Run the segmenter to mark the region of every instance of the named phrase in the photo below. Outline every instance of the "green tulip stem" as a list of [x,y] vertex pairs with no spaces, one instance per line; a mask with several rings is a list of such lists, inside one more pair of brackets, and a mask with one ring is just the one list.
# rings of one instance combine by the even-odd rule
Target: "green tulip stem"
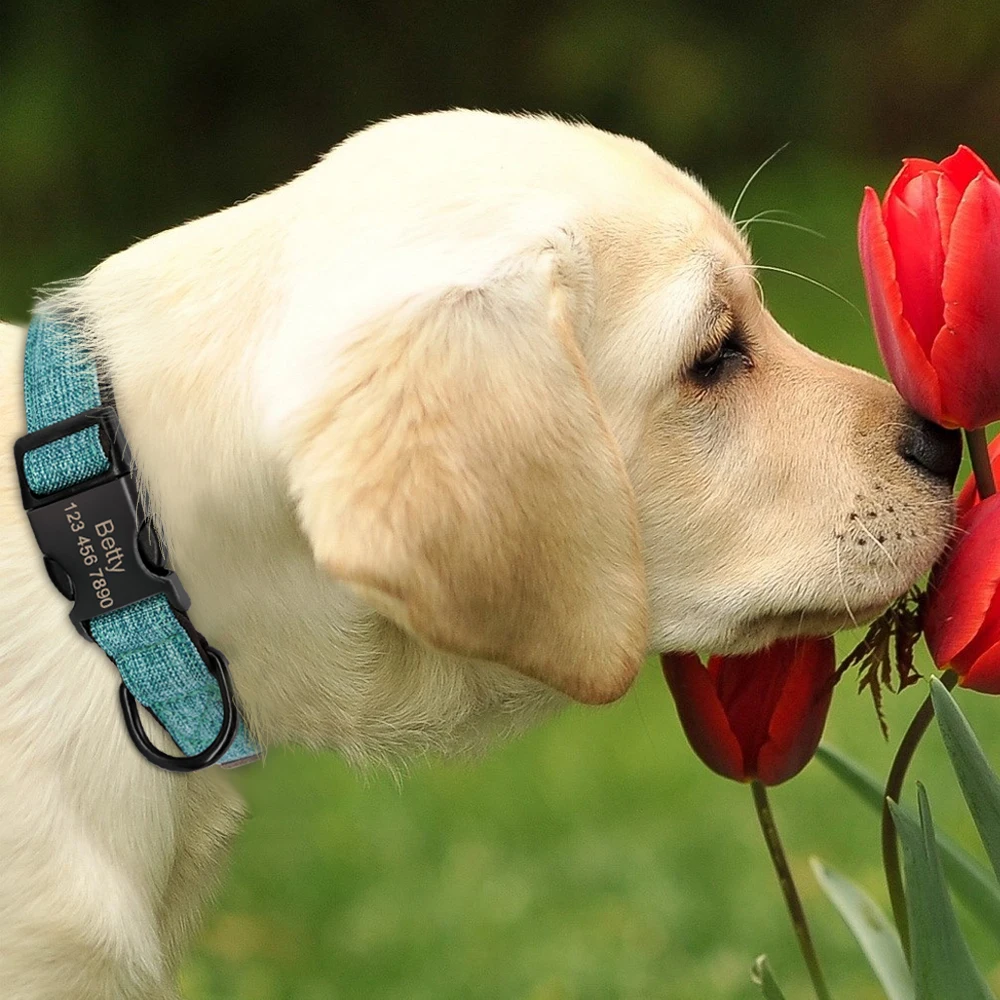
[[750,785],[761,829],[783,893],[797,939],[818,1000],[831,1000],[819,963],[800,896],[795,883],[774,819],[765,785],[758,780],[753,780]]
[[[889,773],[884,793],[881,826],[881,837],[883,866],[894,919],[899,933],[902,947],[908,963],[910,959],[909,925],[896,830],[888,802],[898,803],[907,771],[920,742],[934,716],[933,704],[929,694],[918,710],[900,742]],[[946,671],[941,677],[941,681],[949,690],[954,687],[959,678],[953,671]]]
[[[881,835],[883,866],[895,923],[898,929],[904,954],[910,960],[909,925],[896,830],[888,802],[899,802],[906,774],[917,748],[934,715],[933,705],[929,695],[921,705],[901,741],[891,767],[885,788],[881,825]],[[989,457],[985,428],[965,431],[978,494],[982,500],[996,493],[996,485]],[[960,678],[952,671],[946,671],[940,678],[948,689],[952,689]]]
[[989,458],[985,427],[974,430],[966,430],[965,435],[969,450],[972,467],[980,499],[984,499],[995,494],[997,491],[995,479]]

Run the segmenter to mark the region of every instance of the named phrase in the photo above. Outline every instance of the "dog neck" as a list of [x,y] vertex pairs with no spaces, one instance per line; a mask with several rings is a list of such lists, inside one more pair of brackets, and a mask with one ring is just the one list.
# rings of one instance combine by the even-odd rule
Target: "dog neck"
[[[547,689],[502,667],[434,651],[412,639],[358,596],[316,566],[289,493],[280,429],[266,425],[257,388],[259,368],[274,354],[290,292],[284,260],[280,191],[157,236],[111,258],[48,306],[80,317],[83,334],[113,388],[120,417],[135,459],[139,481],[166,540],[172,564],[191,597],[194,626],[227,655],[245,719],[261,746],[295,743],[334,748],[355,763],[382,762],[435,750],[462,751],[485,744],[498,732],[529,724],[561,701]],[[224,265],[235,256],[248,264],[237,271]]]

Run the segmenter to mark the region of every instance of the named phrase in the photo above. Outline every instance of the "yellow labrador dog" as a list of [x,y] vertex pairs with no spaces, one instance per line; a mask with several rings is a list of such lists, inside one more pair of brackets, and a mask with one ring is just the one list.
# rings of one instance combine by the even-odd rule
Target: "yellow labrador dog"
[[[572,699],[596,705],[622,696],[649,652],[698,648],[742,652],[794,633],[821,633],[876,613],[931,565],[949,536],[956,442],[912,415],[887,383],[816,355],[792,339],[761,304],[745,239],[698,183],[638,142],[549,118],[456,111],[386,121],[346,140],[314,167],[278,190],[141,242],[111,258],[41,307],[76,320],[108,374],[139,473],[161,521],[197,627],[228,655],[248,726],[262,747],[291,742],[336,750],[356,762],[476,748]],[[0,984],[8,998],[173,998],[175,965],[221,872],[242,808],[218,768],[183,777],[151,767],[130,744],[118,712],[116,671],[98,648],[81,640],[43,569],[5,444],[0,463]],[[7,326],[0,337],[0,423],[7,444],[23,433],[22,330]]]

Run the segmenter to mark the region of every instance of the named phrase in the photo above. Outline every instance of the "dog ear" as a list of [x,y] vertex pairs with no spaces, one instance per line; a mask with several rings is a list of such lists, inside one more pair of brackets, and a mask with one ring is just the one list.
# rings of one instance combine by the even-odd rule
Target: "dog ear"
[[302,522],[319,564],[396,623],[436,649],[508,665],[586,703],[603,703],[623,695],[638,671],[646,644],[646,592],[634,498],[621,458],[587,374],[575,335],[576,297],[563,273],[570,266],[550,247],[483,287],[451,289],[429,300],[412,301],[369,329],[340,355],[336,382],[310,417],[293,456],[291,476]]

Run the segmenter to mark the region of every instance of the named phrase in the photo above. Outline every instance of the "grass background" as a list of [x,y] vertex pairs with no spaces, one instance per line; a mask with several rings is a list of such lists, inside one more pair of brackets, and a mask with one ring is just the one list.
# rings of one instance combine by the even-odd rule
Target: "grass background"
[[[379,1000],[662,998],[693,1000],[755,997],[747,972],[754,955],[767,951],[790,1000],[810,994],[751,806],[749,790],[708,773],[687,748],[659,670],[650,662],[630,696],[604,709],[573,708],[521,739],[474,762],[418,762],[401,784],[384,775],[360,780],[334,755],[317,756],[293,749],[273,749],[265,763],[232,774],[252,812],[234,852],[231,874],[180,977],[184,994],[194,1000],[326,1000],[351,997]],[[875,817],[816,762],[772,796],[836,998],[862,1000],[882,996],[844,926],[820,893],[806,864],[812,853],[860,881],[884,904]],[[753,227],[755,250],[760,263],[804,271],[864,306],[854,244],[854,224],[864,182],[884,188],[893,169],[884,163],[840,161],[804,148],[783,153],[750,190],[741,215],[777,207],[795,212],[825,240],[772,224]],[[866,321],[832,295],[797,279],[762,271],[769,305],[787,329],[826,354],[877,371],[881,370]],[[893,745],[883,744],[869,700],[855,695],[853,675],[838,689],[826,737],[885,775],[894,745],[924,692],[912,689],[888,703]],[[979,845],[935,731],[929,734],[913,770],[929,787],[937,822],[975,852]],[[973,693],[959,696],[994,762],[1000,762],[999,703]],[[1000,947],[966,919],[976,957],[996,989],[1000,987]],[[730,205],[744,176],[722,176],[714,188]],[[858,637],[843,635],[843,653]]]

